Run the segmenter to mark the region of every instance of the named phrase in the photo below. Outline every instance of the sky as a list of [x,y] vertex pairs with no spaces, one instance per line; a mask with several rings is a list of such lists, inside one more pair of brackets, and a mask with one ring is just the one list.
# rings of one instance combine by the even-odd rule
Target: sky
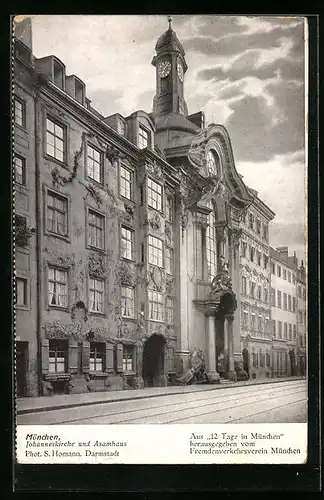
[[[188,69],[185,75],[184,92],[190,115],[200,110],[205,112],[206,122],[224,125],[230,135],[236,167],[247,185],[258,191],[260,198],[277,214],[270,226],[270,242],[273,247],[288,245],[290,254],[295,251],[299,259],[305,259],[305,180],[306,176],[305,153],[305,42],[304,19],[300,17],[261,17],[198,15],[175,15],[171,24],[184,47]],[[155,68],[151,65],[157,39],[168,27],[167,16],[112,16],[33,15],[33,53],[38,58],[54,54],[65,64],[67,74],[75,74],[84,81],[92,106],[105,116],[118,112],[126,116],[140,108],[150,113],[155,89]]]

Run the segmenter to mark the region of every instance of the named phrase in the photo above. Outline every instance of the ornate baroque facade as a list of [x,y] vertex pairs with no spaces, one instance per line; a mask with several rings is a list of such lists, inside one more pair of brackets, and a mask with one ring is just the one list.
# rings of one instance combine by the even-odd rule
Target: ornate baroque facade
[[[158,39],[152,64],[156,69],[156,90],[152,113],[137,111],[127,117],[117,114],[105,118],[93,108],[86,94],[86,86],[77,76],[67,74],[64,64],[54,56],[36,59],[26,38],[22,39],[17,26],[15,45],[15,127],[14,144],[16,228],[16,286],[17,384],[19,395],[29,395],[112,390],[190,382],[193,377],[206,376],[211,383],[222,377],[245,379],[255,368],[252,354],[260,350],[267,356],[271,347],[267,327],[269,303],[265,296],[269,291],[269,237],[262,232],[274,215],[245,184],[236,170],[229,136],[224,126],[213,124],[205,127],[203,113],[189,115],[184,97],[184,82],[187,69],[184,50],[170,24],[169,29]],[[245,310],[260,319],[260,328],[245,321]],[[261,221],[261,234],[249,225],[250,214]],[[247,283],[255,282],[255,296],[242,286],[243,276]],[[246,256],[253,246],[256,260],[252,262]],[[249,352],[249,365],[244,358],[244,348]],[[266,356],[262,372],[270,368]]]

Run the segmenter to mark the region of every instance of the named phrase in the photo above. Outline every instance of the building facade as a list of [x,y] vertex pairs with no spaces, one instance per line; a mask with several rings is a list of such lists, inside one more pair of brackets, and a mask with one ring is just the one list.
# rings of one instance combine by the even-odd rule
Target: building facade
[[[244,182],[236,169],[229,135],[223,126],[215,124],[205,126],[203,112],[188,115],[184,89],[187,67],[184,49],[171,26],[158,39],[152,64],[156,72],[156,91],[151,114],[139,109],[128,117],[117,113],[106,118],[91,106],[85,83],[76,76],[68,74],[64,63],[54,56],[38,59],[33,56],[29,20],[15,31],[14,137],[16,280],[16,367],[17,395],[25,396],[126,389],[190,382],[201,377],[217,383],[221,377],[234,380],[284,374],[276,352],[281,350],[280,337],[272,338],[272,316],[277,313],[270,309],[270,257],[268,228],[274,214]],[[288,326],[285,353],[298,348],[291,318],[286,320],[292,327],[292,339]]]
[[298,373],[303,376],[306,375],[307,365],[307,345],[308,341],[307,332],[307,317],[306,298],[307,294],[306,281],[306,271],[302,260],[300,267],[297,272],[296,286],[297,308],[297,340],[298,344],[297,351],[297,357]]
[[256,191],[252,190],[253,202],[246,211],[241,223],[240,264],[240,277],[241,283],[239,299],[240,305],[241,349],[244,359],[244,368],[251,378],[258,378],[271,377],[272,365],[272,339],[270,295],[270,258],[269,235],[269,225],[275,214],[259,198]]
[[276,249],[270,248],[271,266],[271,307],[273,323],[273,328],[272,369],[274,377],[298,375],[298,365],[297,352],[298,348],[297,333],[297,309],[296,284],[298,269],[298,262],[295,255],[291,256],[288,255],[288,247],[280,247]]

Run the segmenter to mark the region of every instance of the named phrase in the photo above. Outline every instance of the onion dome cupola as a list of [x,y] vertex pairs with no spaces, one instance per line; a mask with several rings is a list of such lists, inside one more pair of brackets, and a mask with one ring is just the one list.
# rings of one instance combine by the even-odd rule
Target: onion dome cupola
[[188,115],[187,107],[184,98],[184,77],[188,68],[185,59],[185,52],[183,47],[176,34],[172,29],[172,18],[168,16],[169,28],[158,38],[155,48],[157,54],[153,57],[152,64],[156,69],[156,93],[153,103],[153,114],[158,115],[172,113],[177,113],[184,116]]

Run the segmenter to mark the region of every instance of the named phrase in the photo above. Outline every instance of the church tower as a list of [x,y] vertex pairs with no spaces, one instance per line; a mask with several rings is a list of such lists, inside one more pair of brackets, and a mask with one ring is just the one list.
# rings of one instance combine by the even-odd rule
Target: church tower
[[172,17],[168,17],[169,26],[168,30],[159,37],[155,46],[156,54],[153,59],[152,64],[156,69],[156,93],[153,103],[153,114],[157,115],[175,113],[187,116],[188,114],[187,106],[184,99],[184,79],[187,68],[184,49],[176,34],[172,29]]

